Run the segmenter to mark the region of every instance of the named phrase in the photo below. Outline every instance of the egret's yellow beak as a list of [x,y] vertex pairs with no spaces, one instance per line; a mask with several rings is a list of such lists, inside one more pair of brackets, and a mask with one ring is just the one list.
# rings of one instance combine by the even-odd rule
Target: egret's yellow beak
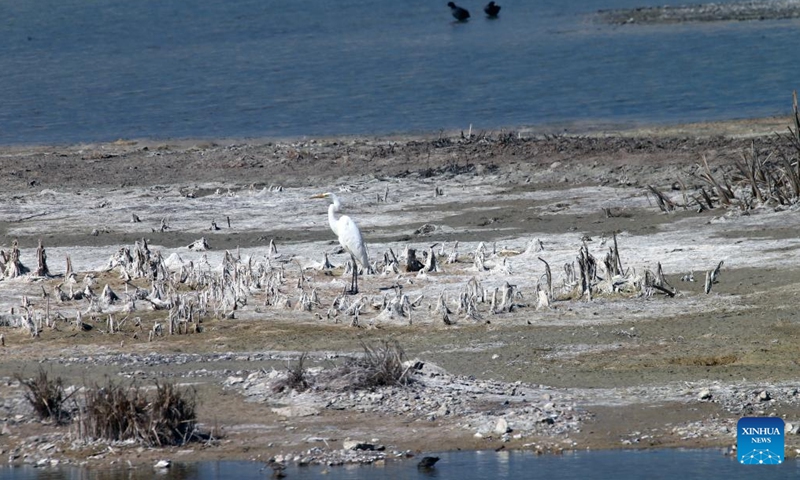
[[327,193],[319,193],[321,194],[316,194],[311,196],[310,198],[315,199],[322,198],[326,198],[330,195]]

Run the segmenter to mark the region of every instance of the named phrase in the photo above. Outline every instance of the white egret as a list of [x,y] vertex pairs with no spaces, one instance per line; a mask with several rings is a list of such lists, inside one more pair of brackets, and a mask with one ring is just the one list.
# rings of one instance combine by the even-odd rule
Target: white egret
[[339,211],[341,207],[341,203],[336,195],[332,193],[323,193],[312,196],[311,198],[330,198],[332,202],[328,209],[328,219],[331,230],[337,235],[339,243],[350,255],[353,261],[353,273],[351,282],[350,293],[354,294],[358,293],[357,274],[358,276],[358,263],[364,268],[365,273],[370,270],[370,266],[368,252],[359,228],[353,220],[348,215],[342,215],[337,219],[334,214]]

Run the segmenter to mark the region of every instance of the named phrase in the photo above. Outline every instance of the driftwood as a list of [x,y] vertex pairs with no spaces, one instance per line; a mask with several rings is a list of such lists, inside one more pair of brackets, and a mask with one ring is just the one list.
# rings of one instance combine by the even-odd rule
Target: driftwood
[[664,194],[655,187],[651,185],[648,185],[648,188],[654,196],[659,207],[663,212],[668,213],[672,212],[676,207],[675,203],[671,200]]
[[[652,273],[650,270],[646,270],[645,273],[644,285],[645,289],[650,289],[657,290],[673,298],[677,293],[677,291],[665,278],[660,261],[657,265],[656,273]],[[652,294],[652,290],[650,290],[645,292],[646,296]]]
[[549,306],[549,301],[553,299],[552,278],[551,270],[549,264],[543,258],[539,257],[537,258],[544,263],[545,267],[545,276],[547,287],[545,291]]
[[5,266],[3,274],[7,278],[15,278],[31,271],[20,262],[20,252],[17,240],[13,240],[11,250],[7,255],[4,251],[0,251],[0,256],[2,256],[2,262]]
[[456,241],[453,247],[452,251],[448,256],[445,263],[450,264],[457,263],[458,261],[458,247],[459,243],[460,242]]
[[130,278],[144,278],[155,279],[168,274],[168,270],[163,264],[163,259],[158,251],[151,252],[146,240],[135,241],[133,248],[123,247],[115,254],[110,258],[105,268],[107,272],[119,266],[126,271],[122,276],[127,282]]
[[609,249],[609,251],[603,261],[607,272],[611,276],[623,275],[624,271],[619,254],[618,246],[616,236],[616,232],[613,235],[613,245]]
[[720,274],[721,267],[723,266],[724,261],[720,261],[714,270],[706,272],[704,290],[705,293],[708,294],[711,292],[712,286],[713,284],[718,283],[718,279]]
[[517,291],[515,285],[511,285],[507,282],[504,282],[501,291],[501,298],[499,306],[496,303],[492,311],[493,313],[510,312],[518,305],[514,301]]
[[66,282],[73,283],[77,283],[77,277],[73,270],[70,255],[66,255],[66,264],[65,273],[64,277]]
[[416,235],[426,235],[431,233],[435,231],[437,228],[435,225],[431,224],[424,224],[413,232]]
[[433,247],[429,247],[429,249],[424,269],[425,272],[438,272],[439,270],[438,264],[435,253]]
[[405,254],[405,260],[404,271],[409,272],[417,272],[421,270],[425,267],[418,259],[416,256],[416,250],[407,247]]
[[444,291],[438,296],[436,308],[434,312],[439,315],[445,325],[452,325],[455,323],[449,318],[452,313],[447,306],[444,297]]
[[538,310],[543,308],[548,309],[550,308],[550,299],[547,292],[541,288],[541,286],[537,284],[537,304],[536,309]]
[[537,238],[537,239],[530,241],[527,246],[524,253],[537,253],[542,251],[545,249],[543,244],[541,240]]
[[302,311],[308,311],[308,312],[312,311],[313,304],[310,295],[306,293],[308,292],[302,291],[299,299],[296,305],[296,309]]
[[674,297],[677,293],[677,291],[666,279],[663,272],[662,266],[659,261],[657,265],[656,279],[656,283],[654,287],[669,295],[670,297]]
[[163,232],[167,231],[170,227],[167,222],[166,218],[162,218],[160,223],[160,227],[157,229],[152,229],[153,232]]
[[727,206],[731,204],[736,197],[731,187],[727,182],[725,186],[722,185],[716,180],[711,171],[708,162],[707,158],[704,154],[702,157],[704,171],[698,176],[714,188],[722,204]]
[[508,259],[508,257],[502,257],[502,260],[498,263],[497,263],[493,269],[507,275],[512,275],[512,268],[511,263]]
[[274,239],[270,239],[270,242],[268,248],[268,258],[278,258],[280,255],[275,244]]
[[187,246],[188,249],[198,251],[203,251],[210,250],[211,248],[204,237],[199,238],[201,239],[196,240],[191,244]]
[[[400,271],[399,267],[399,263],[397,258],[391,248],[386,252],[384,252],[383,258],[383,274],[396,274]],[[379,261],[375,264],[378,265]]]
[[751,143],[751,152],[749,156],[743,152],[739,154],[741,158],[734,161],[737,168],[749,183],[751,195],[760,203],[764,203],[764,197],[758,185],[767,181],[764,174],[763,163],[769,159],[769,155],[764,161],[760,159],[754,142]]
[[482,317],[478,309],[478,303],[484,303],[486,299],[486,293],[480,281],[476,277],[472,277],[467,284],[465,289],[459,294],[458,301],[458,310],[455,312],[467,319],[475,321],[481,321]]
[[[683,198],[684,206],[683,204],[684,209],[687,209],[689,205],[689,202],[687,193],[687,189],[685,184],[684,181],[679,178],[676,183],[677,183],[680,188],[681,193],[683,197]],[[701,207],[702,209],[702,204]]]
[[487,270],[485,266],[486,250],[485,245],[482,241],[477,248],[473,256],[474,269],[480,272]]
[[[706,188],[701,188],[701,193],[703,197],[704,200],[708,206],[709,210],[714,208],[712,199],[711,197],[705,189]],[[702,203],[701,206],[702,208]]]
[[335,268],[333,264],[330,261],[327,253],[328,252],[324,253],[324,260],[321,266],[322,271],[323,270],[329,270]]
[[476,277],[472,277],[468,282],[466,287],[465,292],[474,302],[479,303],[485,303],[486,293],[480,281]]
[[41,239],[39,239],[37,251],[37,267],[34,273],[34,275],[41,277],[51,277],[46,261],[47,259],[45,250],[43,247]]
[[583,243],[578,256],[577,261],[580,268],[580,292],[582,296],[586,296],[587,300],[592,301],[592,290],[593,282],[596,278],[597,266],[595,258],[589,253],[586,243]]
[[402,289],[396,288],[394,294],[394,298],[388,299],[385,295],[382,300],[382,303],[377,306],[381,311],[377,318],[381,320],[392,320],[396,318],[407,319],[407,324],[412,326],[412,309],[414,306],[407,295],[402,293]]
[[103,289],[101,294],[101,298],[103,302],[107,305],[116,304],[121,298],[112,290],[108,284],[106,284]]
[[377,195],[377,199],[376,199],[378,203],[384,203],[388,202],[389,190],[388,184],[385,188],[383,195],[382,196],[379,192]]
[[463,315],[466,319],[470,319],[474,321],[481,321],[482,317],[478,311],[477,304],[477,297],[469,294],[468,292],[462,292],[459,296],[459,303],[458,314]]

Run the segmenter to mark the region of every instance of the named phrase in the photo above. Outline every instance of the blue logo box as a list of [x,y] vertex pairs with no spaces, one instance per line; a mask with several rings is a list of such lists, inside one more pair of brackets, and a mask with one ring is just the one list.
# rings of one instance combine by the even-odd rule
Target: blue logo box
[[740,464],[757,465],[773,465],[782,464],[784,460],[784,422],[781,418],[773,417],[742,417],[737,424],[737,457]]

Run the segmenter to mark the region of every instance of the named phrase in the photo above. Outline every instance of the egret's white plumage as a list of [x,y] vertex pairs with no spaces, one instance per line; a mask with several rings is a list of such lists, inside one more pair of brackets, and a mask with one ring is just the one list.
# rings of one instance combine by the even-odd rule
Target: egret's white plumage
[[353,261],[353,275],[351,285],[351,293],[358,293],[357,279],[358,263],[366,272],[370,270],[369,256],[359,228],[353,220],[348,215],[342,215],[337,219],[334,215],[341,209],[341,204],[337,196],[332,193],[324,193],[311,198],[330,198],[332,202],[328,209],[328,219],[331,230],[337,235],[340,245],[350,254]]

